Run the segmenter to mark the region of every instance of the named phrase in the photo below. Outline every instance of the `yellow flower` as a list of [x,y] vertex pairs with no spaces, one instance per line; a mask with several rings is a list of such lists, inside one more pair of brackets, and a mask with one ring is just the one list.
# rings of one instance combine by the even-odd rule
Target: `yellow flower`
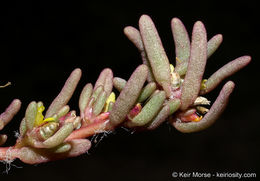
[[37,106],[37,112],[34,124],[35,127],[41,125],[46,122],[51,122],[55,120],[55,119],[51,117],[49,118],[44,119],[44,117],[42,113],[45,109],[46,108],[42,105],[38,105],[40,106]]
[[107,99],[104,107],[104,112],[107,112],[109,107],[110,102],[114,103],[115,101],[115,99],[116,97],[114,92],[112,92]]

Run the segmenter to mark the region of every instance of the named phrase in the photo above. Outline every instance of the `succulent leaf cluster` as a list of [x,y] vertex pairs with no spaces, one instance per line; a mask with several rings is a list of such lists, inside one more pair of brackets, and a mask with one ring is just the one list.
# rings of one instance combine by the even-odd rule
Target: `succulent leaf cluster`
[[[221,114],[227,105],[229,97],[233,90],[235,85],[232,81],[228,81],[223,87],[214,103],[210,107],[211,101],[204,96],[215,88],[219,83],[245,66],[251,61],[251,56],[242,56],[228,63],[205,80],[203,76],[208,58],[217,50],[223,39],[221,34],[217,34],[209,40],[203,23],[199,20],[194,24],[191,39],[184,25],[178,18],[172,18],[171,27],[175,45],[175,67],[170,62],[163,47],[161,40],[152,19],[147,15],[141,15],[139,22],[139,30],[129,25],[124,29],[124,33],[140,52],[142,60],[142,64],[138,66],[127,81],[119,77],[114,77],[112,70],[107,68],[101,72],[94,86],[90,82],[85,85],[79,97],[79,115],[75,110],[71,110],[68,104],[80,80],[82,72],[79,68],[72,72],[61,91],[48,108],[44,116],[43,113],[45,108],[42,102],[32,101],[28,106],[20,125],[19,136],[14,146],[0,148],[0,160],[13,160],[17,158],[28,164],[34,164],[72,157],[86,153],[91,148],[91,143],[87,138],[102,132],[112,131],[118,127],[125,127],[130,129],[153,130],[166,121],[183,133],[197,132],[207,128],[212,125]],[[21,100],[15,99],[0,117],[0,131],[8,123],[19,110],[21,106]],[[0,145],[4,145],[7,135],[0,135]],[[117,89],[118,95],[113,92],[113,88]]]

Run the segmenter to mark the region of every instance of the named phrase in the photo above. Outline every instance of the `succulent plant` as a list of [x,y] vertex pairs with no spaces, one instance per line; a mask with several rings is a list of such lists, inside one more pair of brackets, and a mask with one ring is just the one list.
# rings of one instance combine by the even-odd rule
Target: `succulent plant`
[[[203,79],[204,72],[207,60],[217,49],[222,41],[222,35],[218,34],[208,41],[206,31],[202,21],[197,21],[194,25],[191,40],[182,22],[177,18],[173,18],[171,22],[172,32],[175,44],[176,60],[175,67],[170,64],[157,31],[153,22],[149,16],[143,14],[139,21],[139,30],[131,26],[125,28],[124,33],[140,51],[143,63],[138,66],[127,81],[119,77],[114,77],[111,69],[107,68],[101,72],[94,86],[90,83],[85,85],[79,98],[79,115],[67,105],[74,92],[81,77],[81,69],[75,69],[70,75],[60,93],[53,101],[43,117],[44,106],[42,101],[34,101],[29,104],[20,125],[19,136],[14,146],[0,148],[0,161],[11,160],[18,158],[29,165],[77,156],[85,153],[91,148],[91,143],[87,138],[99,133],[115,130],[118,127],[125,127],[130,129],[153,130],[166,120],[178,130],[184,133],[196,132],[207,128],[213,124],[223,111],[228,103],[228,99],[233,90],[235,85],[232,81],[228,81],[223,87],[216,100],[208,110],[210,102],[204,95],[210,92],[223,80],[248,64],[251,60],[251,56],[242,56],[226,64],[207,79]],[[20,100],[15,99],[0,117],[0,131],[8,123],[19,110],[21,105]],[[7,135],[0,135],[0,145],[4,145]],[[113,87],[119,92],[118,97],[113,91]]]
[[135,45],[141,53],[143,63],[149,67],[147,81],[156,83],[156,89],[165,92],[166,98],[161,106],[160,111],[153,121],[149,121],[148,129],[154,129],[169,117],[169,120],[176,129],[182,132],[194,132],[202,130],[212,125],[222,112],[227,104],[229,96],[233,90],[235,84],[231,81],[227,82],[222,89],[217,99],[209,111],[205,106],[209,105],[210,101],[201,96],[211,91],[223,80],[248,64],[251,60],[251,56],[242,56],[232,61],[225,65],[207,79],[202,79],[204,72],[207,60],[218,48],[222,41],[222,34],[217,34],[207,42],[207,34],[204,26],[201,21],[197,21],[194,25],[192,33],[191,42],[186,29],[181,21],[177,18],[173,18],[171,22],[172,32],[175,44],[176,60],[176,67],[170,64],[157,31],[153,22],[149,16],[143,14],[139,21],[139,30],[131,26],[125,27],[124,32],[126,35]]

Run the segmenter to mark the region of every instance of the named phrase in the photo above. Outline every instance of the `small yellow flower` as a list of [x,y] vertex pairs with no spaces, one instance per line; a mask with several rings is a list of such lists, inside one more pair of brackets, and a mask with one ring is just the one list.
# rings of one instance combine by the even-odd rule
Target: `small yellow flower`
[[114,103],[115,101],[115,99],[116,97],[114,92],[112,92],[107,99],[104,107],[104,112],[107,112],[109,107],[110,102]]
[[46,108],[42,105],[41,105],[37,107],[37,112],[34,124],[35,127],[41,125],[46,122],[51,122],[55,120],[55,119],[51,117],[49,118],[44,119],[44,117],[42,113],[45,109]]

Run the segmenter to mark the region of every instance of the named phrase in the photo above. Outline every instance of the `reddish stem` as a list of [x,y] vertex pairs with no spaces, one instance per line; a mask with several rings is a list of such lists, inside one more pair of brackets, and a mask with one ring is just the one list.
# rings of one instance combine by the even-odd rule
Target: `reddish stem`
[[13,147],[0,147],[0,160],[4,160],[2,161],[9,160],[13,160],[19,157],[18,153],[18,149],[14,149]]
[[71,133],[70,136],[67,137],[65,141],[70,141],[70,140],[86,138],[98,133],[104,132],[106,131],[113,130],[114,128],[110,123],[108,119],[103,119],[105,120],[100,120],[93,123],[89,125],[76,130]]
[[90,111],[90,113],[86,111],[85,112],[84,118],[85,117],[82,122],[82,127],[85,127],[97,122],[99,122],[103,120],[107,120],[109,118],[109,114],[111,113],[107,112],[101,113],[100,115],[96,116],[93,117],[92,111]]

